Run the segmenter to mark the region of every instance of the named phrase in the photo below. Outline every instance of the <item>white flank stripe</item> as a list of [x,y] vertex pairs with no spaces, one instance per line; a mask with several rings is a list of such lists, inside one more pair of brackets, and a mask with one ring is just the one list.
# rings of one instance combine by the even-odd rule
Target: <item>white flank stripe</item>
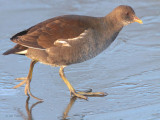
[[85,35],[87,35],[88,31],[86,30],[77,37],[69,39],[67,40],[75,40],[79,39],[84,38]]
[[71,47],[71,46],[68,42],[60,40],[58,40],[54,42],[54,45],[58,45],[63,46]]
[[[88,30],[83,30],[85,31],[81,33],[78,37],[67,39],[59,39],[54,42],[54,45],[61,46],[65,46],[70,47],[72,46],[68,43],[69,41],[78,40],[83,38],[88,34]],[[65,42],[65,40],[66,40],[66,41]]]
[[58,40],[58,41],[55,42],[57,43],[68,44],[66,41],[62,41]]

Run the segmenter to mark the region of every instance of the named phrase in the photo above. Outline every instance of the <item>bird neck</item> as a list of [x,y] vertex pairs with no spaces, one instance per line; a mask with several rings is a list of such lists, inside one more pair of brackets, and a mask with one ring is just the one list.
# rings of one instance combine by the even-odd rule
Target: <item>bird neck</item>
[[123,28],[123,24],[122,24],[117,16],[117,14],[116,14],[112,12],[110,13],[106,16],[105,17],[105,21],[107,25],[108,28],[109,26],[109,29],[113,31],[118,32]]
[[117,18],[111,14],[109,14],[103,18],[103,22],[101,23],[104,24],[100,27],[102,27],[101,32],[101,38],[100,40],[104,47],[102,48],[107,48],[116,38],[123,27],[123,25],[119,24]]
[[123,26],[123,25],[118,18],[117,15],[112,12],[110,13],[106,16],[104,18],[105,22],[105,26],[106,32],[107,33],[106,36],[107,38],[105,39],[109,40],[110,38],[111,42],[113,42],[121,30],[122,30]]

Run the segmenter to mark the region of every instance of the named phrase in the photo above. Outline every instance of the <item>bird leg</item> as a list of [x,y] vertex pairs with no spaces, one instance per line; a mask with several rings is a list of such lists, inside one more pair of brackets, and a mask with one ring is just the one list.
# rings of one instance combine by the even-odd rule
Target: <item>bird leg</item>
[[17,88],[23,85],[24,84],[26,84],[25,89],[24,88],[25,95],[29,96],[29,95],[34,98],[40,101],[41,101],[43,100],[36,97],[33,95],[32,94],[30,90],[30,84],[32,77],[33,70],[34,66],[37,62],[38,61],[32,60],[30,64],[30,67],[29,72],[27,77],[16,78],[16,80],[24,80],[22,82],[15,86],[13,87],[16,88]]
[[61,77],[69,89],[70,93],[70,95],[74,94],[73,95],[83,99],[87,99],[88,98],[80,94],[76,93],[75,89],[74,89],[65,76],[64,71],[64,67],[62,67],[64,66],[60,67],[59,73]]
[[81,91],[76,92],[75,90],[69,82],[65,76],[64,71],[64,66],[61,66],[59,72],[60,75],[63,80],[69,89],[70,93],[70,95],[71,95],[84,99],[88,100],[87,99],[86,95],[87,96],[106,96],[107,94],[103,92],[90,92],[92,91],[84,92],[79,92]]

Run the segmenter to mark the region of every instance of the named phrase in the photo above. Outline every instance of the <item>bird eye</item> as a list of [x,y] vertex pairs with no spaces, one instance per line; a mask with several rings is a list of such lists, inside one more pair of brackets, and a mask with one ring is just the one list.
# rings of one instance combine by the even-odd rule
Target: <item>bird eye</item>
[[129,16],[129,12],[126,12],[126,15]]

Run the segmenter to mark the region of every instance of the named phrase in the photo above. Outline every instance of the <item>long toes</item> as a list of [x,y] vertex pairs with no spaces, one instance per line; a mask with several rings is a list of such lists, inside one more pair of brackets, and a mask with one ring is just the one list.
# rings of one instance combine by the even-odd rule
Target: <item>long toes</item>
[[92,92],[92,89],[86,89],[88,90],[76,90],[77,93],[81,93],[83,91],[83,93],[88,93]]
[[109,94],[102,92],[76,92],[78,93],[85,96],[98,96],[96,97],[101,96],[105,96]]
[[26,84],[24,91],[25,95],[29,96],[29,95],[35,99],[39,100],[40,101],[44,101],[42,99],[38,98],[33,95],[32,94],[30,90],[30,80],[28,78],[24,77],[20,78],[16,78],[16,80],[24,80],[22,82],[12,88],[17,88],[23,85],[24,84]]
[[88,97],[84,96],[80,96],[80,98],[87,100],[88,100]]
[[41,99],[36,97],[31,93],[30,88],[30,83],[28,82],[26,82],[26,85],[24,90],[25,94],[25,95],[33,97],[35,99],[39,100],[40,101],[44,101]]
[[93,95],[102,96],[104,96],[109,95],[107,93],[103,92],[97,92],[93,93]]
[[78,94],[78,95],[75,96],[82,99],[88,100],[88,97]]
[[33,95],[32,94],[30,91],[30,89],[28,92],[30,96],[39,101],[43,101],[43,99],[41,99],[37,97],[36,97]]
[[19,78],[14,79],[16,80],[26,80],[28,78],[26,77],[23,77]]
[[25,80],[23,81],[17,85],[13,87],[15,89],[21,86],[27,82]]
[[109,94],[105,92],[102,92],[101,95],[106,96]]
[[41,99],[37,97],[36,97],[31,93],[30,89],[30,85],[28,84],[27,83],[25,89],[28,94],[27,93],[27,97],[29,93],[29,95],[35,99],[37,99],[39,101],[43,101],[43,99]]
[[85,96],[75,92],[72,92],[73,95],[79,98],[87,100],[88,98]]

